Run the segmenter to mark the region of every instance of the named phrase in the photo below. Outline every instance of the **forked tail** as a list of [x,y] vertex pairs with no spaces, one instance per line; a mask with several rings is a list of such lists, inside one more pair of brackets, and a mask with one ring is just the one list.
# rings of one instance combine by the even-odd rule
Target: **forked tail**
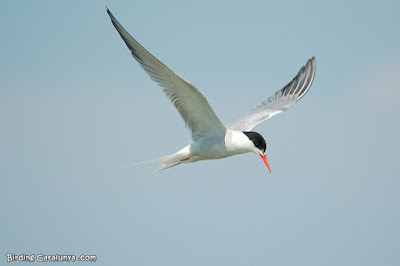
[[138,165],[150,163],[157,163],[157,162],[161,163],[161,166],[155,171],[153,173],[159,172],[160,171],[177,165],[181,163],[184,158],[184,156],[182,156],[179,152],[174,154],[160,158],[155,159],[148,161],[136,163],[134,163],[124,166],[127,167],[135,165]]

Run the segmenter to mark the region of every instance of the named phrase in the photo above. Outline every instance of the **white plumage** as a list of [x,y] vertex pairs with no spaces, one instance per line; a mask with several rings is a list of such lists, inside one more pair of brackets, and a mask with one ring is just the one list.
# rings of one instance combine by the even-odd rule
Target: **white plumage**
[[225,127],[213,111],[205,97],[191,84],[171,70],[151,54],[142,46],[125,30],[108,9],[106,9],[114,26],[124,41],[134,57],[154,81],[158,83],[174,105],[191,131],[193,142],[176,153],[165,157],[143,163],[160,162],[161,166],[158,171],[183,163],[194,162],[201,160],[218,159],[249,152],[254,152],[260,155],[270,171],[270,168],[265,154],[266,143],[263,137],[255,132],[249,132],[253,127],[277,114],[284,112],[304,96],[309,89],[313,81],[315,73],[315,57],[311,58],[290,83],[257,106],[247,115]]

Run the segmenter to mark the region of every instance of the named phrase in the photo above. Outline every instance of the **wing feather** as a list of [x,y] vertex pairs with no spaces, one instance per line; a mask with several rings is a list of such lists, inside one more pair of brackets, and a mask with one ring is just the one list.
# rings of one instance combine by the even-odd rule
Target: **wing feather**
[[114,26],[127,46],[131,50],[132,55],[155,82],[162,87],[164,92],[169,98],[184,120],[186,124],[190,129],[192,133],[192,139],[196,140],[202,137],[211,135],[224,134],[226,129],[214,112],[210,106],[207,100],[193,85],[186,81],[162,63],[137,42],[122,26],[113,15],[107,7],[107,12]]
[[254,108],[250,113],[236,121],[226,126],[230,129],[235,130],[248,131],[250,130],[260,123],[280,113],[284,112],[302,98],[308,91],[314,79],[316,68],[315,56],[308,60],[306,65],[302,67],[296,77],[282,89],[276,92],[276,93],[265,100],[259,105]]

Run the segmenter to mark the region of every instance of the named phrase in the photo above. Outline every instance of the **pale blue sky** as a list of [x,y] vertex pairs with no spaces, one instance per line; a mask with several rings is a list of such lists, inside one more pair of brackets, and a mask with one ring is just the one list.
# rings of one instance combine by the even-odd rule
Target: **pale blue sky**
[[[111,1],[5,1],[0,10],[1,59],[0,68],[0,177],[0,211],[0,265],[6,261],[5,253],[48,254],[96,254],[99,265],[400,265],[400,175],[397,167],[399,158],[400,36],[399,1],[189,1]],[[255,153],[220,160],[181,165],[153,175],[157,165],[145,165],[123,168],[124,164],[147,160],[173,153],[188,143],[189,133],[172,105],[134,60],[112,25],[106,13],[106,4],[121,24],[145,47],[167,65],[201,90],[223,122],[230,123],[289,82],[310,57],[316,56],[317,66],[315,81],[307,95],[289,111],[255,127],[267,139],[272,175]]]

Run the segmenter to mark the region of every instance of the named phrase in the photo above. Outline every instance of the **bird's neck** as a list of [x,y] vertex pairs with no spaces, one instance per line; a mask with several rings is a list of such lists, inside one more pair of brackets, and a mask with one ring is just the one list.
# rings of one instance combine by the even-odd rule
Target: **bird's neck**
[[225,143],[227,150],[236,154],[251,152],[253,151],[253,146],[254,146],[247,136],[241,131],[234,130],[230,130],[228,129],[225,136]]

